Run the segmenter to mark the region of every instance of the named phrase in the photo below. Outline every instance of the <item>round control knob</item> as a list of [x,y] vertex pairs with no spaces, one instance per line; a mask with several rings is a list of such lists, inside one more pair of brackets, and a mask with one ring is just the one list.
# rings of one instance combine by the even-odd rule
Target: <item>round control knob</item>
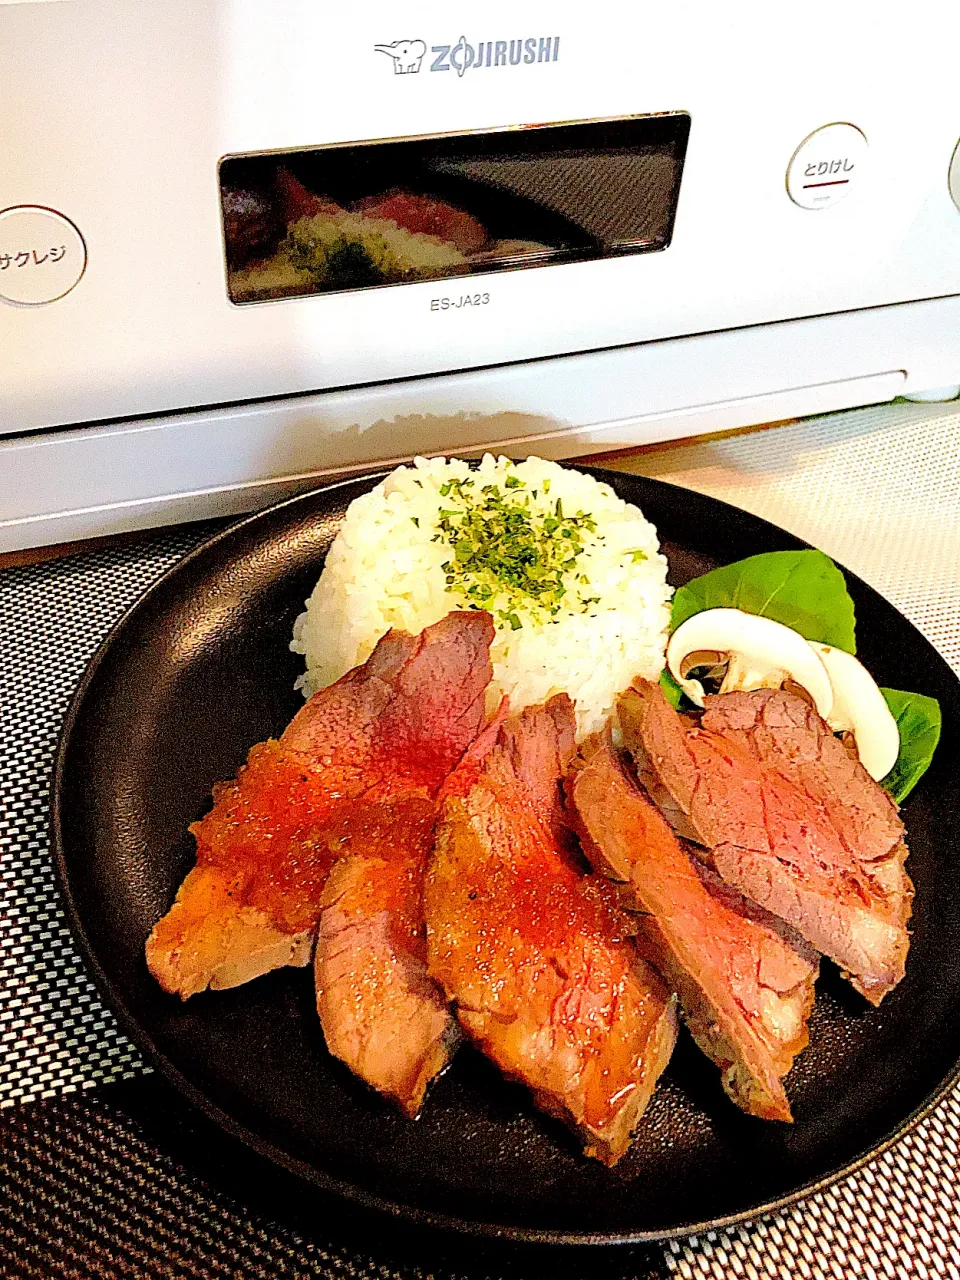
[[840,202],[861,182],[866,170],[868,145],[865,135],[856,127],[847,123],[832,123],[816,130],[803,140],[792,157],[787,170],[786,181],[789,197],[800,207],[809,210],[825,209]]
[[958,142],[953,154],[950,166],[948,179],[950,193],[954,203],[960,211],[960,142]]
[[79,231],[70,220],[55,211],[39,206],[21,205],[0,210],[0,299],[19,305],[34,306],[52,302],[62,297],[75,287],[85,270],[87,256],[85,243]]

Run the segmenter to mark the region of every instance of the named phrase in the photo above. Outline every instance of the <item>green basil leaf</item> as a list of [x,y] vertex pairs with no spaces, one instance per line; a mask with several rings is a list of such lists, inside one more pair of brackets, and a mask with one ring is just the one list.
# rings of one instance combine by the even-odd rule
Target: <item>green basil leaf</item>
[[684,691],[668,670],[665,667],[661,674],[659,682],[661,690],[669,703],[677,711],[680,706],[681,700],[684,696]]
[[922,695],[883,687],[881,691],[897,723],[900,734],[900,751],[894,767],[880,784],[901,804],[929,767],[940,737],[941,727],[941,712],[938,700]]
[[796,630],[807,639],[829,644],[852,654],[856,652],[854,607],[841,572],[828,556],[815,550],[759,554],[714,570],[691,581],[676,591],[672,607],[671,630],[675,630],[686,619],[706,609],[735,608],[772,619]]

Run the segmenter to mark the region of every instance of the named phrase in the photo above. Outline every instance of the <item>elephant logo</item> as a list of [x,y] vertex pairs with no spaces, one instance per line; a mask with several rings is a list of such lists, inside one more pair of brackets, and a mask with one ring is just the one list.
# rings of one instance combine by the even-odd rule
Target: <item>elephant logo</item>
[[378,44],[374,46],[375,50],[389,55],[393,61],[394,74],[407,74],[420,72],[421,63],[426,50],[426,45],[421,39],[414,40],[399,40],[389,44]]

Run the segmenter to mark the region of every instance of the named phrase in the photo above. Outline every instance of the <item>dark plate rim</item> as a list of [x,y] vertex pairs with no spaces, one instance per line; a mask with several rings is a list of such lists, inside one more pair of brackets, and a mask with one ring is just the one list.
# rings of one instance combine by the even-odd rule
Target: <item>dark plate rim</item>
[[[451,1234],[535,1245],[606,1247],[654,1243],[733,1226],[789,1208],[863,1168],[915,1128],[960,1082],[960,1059],[919,1105],[877,1142],[852,1159],[777,1197],[713,1219],[685,1223],[665,1230],[625,1232],[584,1232],[505,1226],[419,1209],[374,1195],[351,1183],[344,1182],[284,1152],[230,1116],[193,1083],[158,1049],[148,1031],[137,1021],[99,962],[73,895],[63,837],[61,799],[73,733],[89,689],[99,669],[130,622],[144,604],[195,561],[208,555],[216,546],[283,511],[364,480],[374,484],[389,474],[390,467],[357,474],[313,488],[243,518],[207,539],[174,564],[143,592],[114,624],[89,661],[71,699],[58,736],[51,789],[50,833],[56,878],[71,930],[97,987],[125,1031],[151,1064],[208,1118],[256,1152],[317,1187],[392,1218]],[[806,550],[810,545],[781,527],[711,496],[709,501],[749,519]],[[563,463],[614,486],[624,474],[603,468]],[[840,564],[844,575],[869,591],[875,590]],[[677,487],[647,476],[642,481],[671,490]]]

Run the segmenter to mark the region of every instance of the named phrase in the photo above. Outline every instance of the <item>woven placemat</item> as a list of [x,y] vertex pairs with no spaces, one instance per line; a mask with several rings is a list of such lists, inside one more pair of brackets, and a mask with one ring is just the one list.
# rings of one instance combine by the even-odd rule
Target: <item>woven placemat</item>
[[101,1001],[79,958],[61,908],[48,849],[49,790],[56,740],[66,708],[87,662],[111,627],[148,586],[218,526],[198,526],[146,536],[136,543],[25,567],[0,571],[0,1107],[131,1076],[148,1068]]
[[[49,774],[59,723],[86,662],[107,630],[149,584],[218,526],[214,525],[146,535],[136,543],[0,573],[0,1106],[20,1105],[4,1129],[5,1195],[16,1191],[18,1164],[35,1172],[40,1181],[8,1206],[12,1225],[0,1241],[0,1252],[31,1233],[17,1223],[24,1213],[31,1232],[52,1213],[48,1245],[34,1242],[34,1268],[0,1272],[13,1275],[382,1275],[381,1264],[311,1245],[286,1263],[271,1249],[286,1236],[268,1217],[258,1228],[269,1245],[266,1264],[250,1262],[241,1240],[215,1263],[203,1260],[203,1232],[222,1231],[206,1199],[215,1193],[194,1185],[187,1167],[173,1160],[166,1172],[183,1199],[177,1216],[204,1223],[195,1252],[167,1265],[150,1251],[167,1249],[154,1216],[163,1213],[163,1199],[140,1206],[150,1243],[137,1255],[115,1203],[89,1209],[86,1252],[104,1246],[104,1261],[53,1268],[43,1249],[53,1247],[59,1195],[70,1199],[76,1143],[95,1146],[85,1177],[100,1179],[108,1149],[144,1189],[163,1155],[162,1143],[144,1152],[126,1121],[106,1120],[109,1096],[67,1100],[62,1095],[125,1079],[143,1080],[147,1068],[87,979],[60,910],[47,843]],[[896,406],[817,419],[778,431],[648,456],[627,466],[738,503],[821,546],[894,600],[960,671],[960,413],[942,408]],[[869,1168],[785,1214],[733,1231],[669,1245],[665,1264],[684,1277],[744,1277],[960,1276],[960,1182],[957,1175],[960,1097],[954,1096],[913,1133]],[[40,1154],[41,1135],[52,1131],[67,1145]],[[94,1113],[104,1135],[94,1141],[88,1130]],[[421,1275],[407,1266],[391,1275]]]
[[189,1107],[158,1075],[0,1112],[0,1275],[23,1280],[114,1280],[118,1277],[196,1280],[291,1280],[315,1276],[330,1280],[542,1280],[583,1280],[669,1280],[661,1250],[641,1249],[606,1251],[519,1249],[413,1231],[330,1198],[242,1148]]

